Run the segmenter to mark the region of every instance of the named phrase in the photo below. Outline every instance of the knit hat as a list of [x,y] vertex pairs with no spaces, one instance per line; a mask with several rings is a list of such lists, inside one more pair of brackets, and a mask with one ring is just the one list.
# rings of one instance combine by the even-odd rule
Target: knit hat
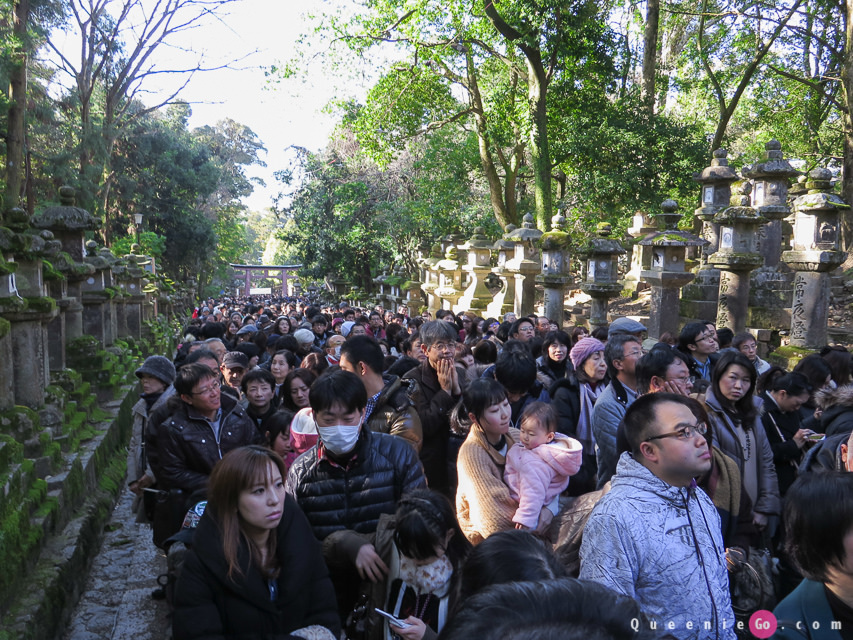
[[355,323],[354,321],[345,321],[341,326],[341,334],[345,337],[347,337]]
[[142,374],[146,374],[156,378],[168,386],[174,383],[176,376],[176,369],[172,362],[167,358],[163,356],[156,355],[154,356],[149,356],[139,368],[135,371],[135,375],[141,378]]
[[626,317],[622,317],[613,321],[608,328],[608,335],[614,335],[620,333],[632,334],[647,331],[646,327],[636,320]]
[[227,368],[239,368],[248,369],[249,363],[249,359],[244,353],[237,351],[231,351],[226,353],[221,364]]
[[605,346],[602,342],[595,338],[589,337],[585,337],[577,342],[575,346],[570,350],[569,357],[575,369],[580,369],[585,360],[594,353],[604,350]]
[[309,329],[299,329],[293,334],[298,343],[303,344],[309,344],[314,342],[315,336],[313,332]]

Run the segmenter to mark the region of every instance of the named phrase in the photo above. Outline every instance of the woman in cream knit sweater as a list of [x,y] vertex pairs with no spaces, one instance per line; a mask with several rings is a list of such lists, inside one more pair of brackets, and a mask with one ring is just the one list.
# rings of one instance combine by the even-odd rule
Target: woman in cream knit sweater
[[[503,481],[506,453],[520,439],[518,430],[510,427],[510,408],[504,388],[496,380],[482,378],[472,382],[463,393],[463,408],[459,412],[460,420],[466,415],[471,424],[467,437],[460,449],[457,462],[458,486],[456,497],[457,516],[461,529],[473,544],[477,544],[493,533],[514,528],[513,518],[519,503],[511,497],[509,488]],[[537,530],[543,531],[554,517],[547,508],[543,508]]]

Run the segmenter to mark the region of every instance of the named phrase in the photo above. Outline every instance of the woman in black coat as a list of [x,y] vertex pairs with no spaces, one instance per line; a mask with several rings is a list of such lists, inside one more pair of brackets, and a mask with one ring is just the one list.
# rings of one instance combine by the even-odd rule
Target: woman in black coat
[[283,481],[284,465],[278,454],[257,445],[232,450],[216,465],[210,477],[208,505],[199,525],[176,586],[173,625],[173,640],[239,638],[247,640],[282,640],[295,637],[291,632],[310,629],[304,637],[333,640],[341,634],[334,591],[321,552],[320,545],[296,502],[285,494]]
[[778,480],[780,495],[784,496],[787,490],[797,477],[797,468],[803,457],[804,447],[813,432],[802,428],[802,417],[799,411],[800,407],[810,399],[811,388],[806,378],[799,373],[789,373],[779,370],[780,374],[770,379],[761,395],[764,410],[761,416],[762,423],[772,450]]

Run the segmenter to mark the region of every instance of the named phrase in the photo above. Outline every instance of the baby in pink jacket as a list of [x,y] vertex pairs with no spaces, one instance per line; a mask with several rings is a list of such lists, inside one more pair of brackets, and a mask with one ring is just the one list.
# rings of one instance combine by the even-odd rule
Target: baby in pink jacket
[[542,402],[534,402],[526,407],[520,419],[520,442],[512,446],[507,453],[504,479],[510,490],[511,496],[519,502],[519,506],[513,518],[516,528],[533,529],[537,527],[541,510],[551,504],[568,486],[570,476],[578,472],[581,465],[583,448],[580,442],[556,431],[556,417],[550,405]]

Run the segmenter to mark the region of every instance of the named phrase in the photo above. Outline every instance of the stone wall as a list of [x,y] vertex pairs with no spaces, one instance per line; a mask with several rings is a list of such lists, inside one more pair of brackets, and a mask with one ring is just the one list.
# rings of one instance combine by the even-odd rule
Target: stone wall
[[0,638],[55,638],[74,604],[118,491],[123,485],[131,421],[130,409],[137,396],[134,371],[146,355],[172,352],[176,325],[189,307],[189,292],[162,291],[151,259],[136,252],[119,258],[85,236],[98,228],[100,222],[73,205],[73,192],[64,191],[62,205],[47,208],[31,220],[19,215],[6,216],[6,227],[0,226],[0,569]]

